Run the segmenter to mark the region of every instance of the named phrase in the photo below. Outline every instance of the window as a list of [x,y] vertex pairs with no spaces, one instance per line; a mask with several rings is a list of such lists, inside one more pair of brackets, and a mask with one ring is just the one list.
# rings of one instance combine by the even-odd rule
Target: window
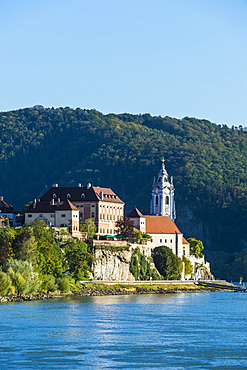
[[43,214],[40,214],[39,217],[43,217]]
[[95,205],[92,205],[92,207],[95,207]]
[[85,194],[83,192],[81,195],[81,198],[85,198]]
[[71,198],[71,194],[68,193],[67,195],[67,199]]
[[51,214],[50,217],[53,218],[54,218],[54,214]]
[[65,214],[61,214],[61,217],[65,218],[63,217],[67,216]]
[[170,243],[174,242],[172,241],[174,240],[170,239]]
[[167,239],[165,239],[165,243],[167,243]]
[[57,198],[57,196],[54,192],[53,197],[53,199]]
[[32,218],[32,214],[28,214],[29,219],[31,216]]
[[160,243],[162,243],[162,239],[160,239]]
[[158,205],[158,201],[159,199],[158,195],[156,195],[156,205]]

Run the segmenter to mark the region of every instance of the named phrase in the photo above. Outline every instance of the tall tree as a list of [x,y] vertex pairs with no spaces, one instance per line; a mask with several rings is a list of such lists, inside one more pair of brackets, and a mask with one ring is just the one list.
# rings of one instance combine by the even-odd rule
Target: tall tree
[[124,237],[125,238],[129,238],[133,237],[134,221],[125,216],[124,216],[122,220],[118,220],[116,223],[117,233]]
[[159,272],[164,278],[164,279],[171,280],[179,279],[181,278],[182,266],[182,262],[180,258],[175,255],[169,247],[163,246],[158,247],[154,248],[153,255],[153,261],[154,259],[155,266]]

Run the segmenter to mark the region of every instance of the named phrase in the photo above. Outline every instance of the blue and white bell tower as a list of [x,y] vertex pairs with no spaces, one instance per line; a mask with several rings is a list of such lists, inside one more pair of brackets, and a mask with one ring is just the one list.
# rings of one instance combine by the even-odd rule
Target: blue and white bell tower
[[175,202],[174,195],[175,189],[173,183],[173,177],[169,182],[169,177],[165,167],[165,161],[162,157],[162,166],[158,174],[157,180],[154,178],[152,189],[152,196],[151,201],[150,214],[153,215],[168,216],[174,221],[176,217],[175,206]]

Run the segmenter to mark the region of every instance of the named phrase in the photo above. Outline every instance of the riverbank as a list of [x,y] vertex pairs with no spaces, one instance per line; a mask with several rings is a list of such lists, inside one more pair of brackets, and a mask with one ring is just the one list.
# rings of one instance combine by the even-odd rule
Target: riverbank
[[36,294],[32,294],[20,295],[16,294],[1,296],[0,294],[0,303],[28,301],[54,299],[70,297],[86,297],[93,296],[116,295],[145,294],[157,294],[184,293],[210,292],[215,291],[225,291],[225,289],[216,288],[199,286],[194,284],[174,284],[158,285],[160,284],[144,285],[146,284],[135,286],[137,285],[120,285],[122,284],[109,285],[101,283],[87,283],[81,285],[81,289],[78,291],[74,291],[67,293],[58,293],[60,292],[50,293],[40,292]]

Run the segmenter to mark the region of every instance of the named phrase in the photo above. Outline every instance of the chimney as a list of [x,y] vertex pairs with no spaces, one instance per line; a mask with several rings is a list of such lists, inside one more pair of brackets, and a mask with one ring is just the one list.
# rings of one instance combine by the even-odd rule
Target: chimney
[[103,191],[100,191],[100,197],[103,201]]
[[0,201],[3,201],[4,199],[4,197],[2,196],[0,196]]
[[35,199],[34,198],[33,205],[33,209],[35,209],[37,204],[37,200]]
[[52,198],[50,203],[53,207],[55,204],[55,200],[53,199]]
[[54,187],[58,187],[60,186],[56,183],[55,183],[51,186]]
[[78,183],[78,187],[82,187],[82,184],[80,183]]
[[57,201],[57,207],[61,206],[60,205],[60,198],[58,198]]
[[91,186],[91,183],[88,183],[87,185],[87,189],[91,188],[92,184]]

